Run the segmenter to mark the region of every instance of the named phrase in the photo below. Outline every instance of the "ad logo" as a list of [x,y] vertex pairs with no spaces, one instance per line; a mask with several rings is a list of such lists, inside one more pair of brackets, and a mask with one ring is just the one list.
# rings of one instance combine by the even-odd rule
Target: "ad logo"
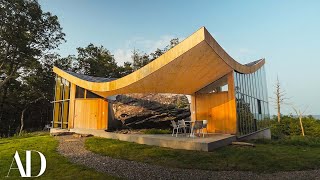
[[[46,159],[44,155],[40,152],[33,150],[27,150],[26,153],[26,169],[24,169],[24,168],[21,161],[18,151],[16,151],[10,167],[10,168],[6,177],[9,177],[10,171],[13,169],[18,169],[20,173],[21,177],[38,177],[42,175],[45,172],[46,168]],[[36,152],[39,154],[41,162],[41,166],[39,174],[36,176],[31,176],[31,152]],[[15,161],[17,165],[17,168],[12,167],[14,162]]]

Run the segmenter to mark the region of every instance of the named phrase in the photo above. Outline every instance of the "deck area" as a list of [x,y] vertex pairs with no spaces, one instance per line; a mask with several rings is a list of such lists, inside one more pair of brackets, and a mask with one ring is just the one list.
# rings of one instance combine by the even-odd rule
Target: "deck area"
[[[187,137],[182,134],[179,134],[178,137],[172,136],[169,134],[153,134],[155,135],[147,134],[122,134],[109,132],[105,132],[104,130],[80,129],[70,129],[70,133],[71,132],[82,134],[91,134],[97,137],[101,137],[105,138],[116,139],[123,141],[134,142],[140,144],[152,145],[157,146],[170,148],[175,149],[195,150],[200,151],[212,151],[217,148],[225,146],[230,144],[234,141],[236,141],[236,136],[228,134],[218,134],[214,133],[206,134],[204,138],[202,137]],[[67,130],[57,129],[51,129],[51,133],[54,132],[64,132]]]

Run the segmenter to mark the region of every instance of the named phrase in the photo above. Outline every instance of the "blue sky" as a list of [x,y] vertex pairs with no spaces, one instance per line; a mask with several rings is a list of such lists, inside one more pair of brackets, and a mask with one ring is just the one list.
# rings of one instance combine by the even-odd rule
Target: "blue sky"
[[[119,64],[130,59],[131,51],[135,48],[148,53],[158,47],[162,48],[168,44],[170,39],[177,37],[182,40],[204,25],[226,51],[239,62],[246,63],[261,58],[266,58],[266,68],[269,96],[273,96],[275,82],[278,75],[283,88],[287,92],[287,97],[291,97],[290,102],[300,109],[308,108],[306,114],[320,114],[320,36],[320,1],[305,1],[283,0],[253,1],[249,0],[209,1],[182,0],[172,1],[167,0],[155,1],[146,0],[126,1],[116,0],[112,1],[92,0],[38,0],[43,9],[57,15],[66,35],[67,42],[60,46],[59,53],[63,56],[76,53],[76,47],[84,47],[91,43],[104,46],[114,54]],[[293,113],[291,106],[283,106],[283,113]],[[276,113],[271,103],[270,103],[271,114]]]

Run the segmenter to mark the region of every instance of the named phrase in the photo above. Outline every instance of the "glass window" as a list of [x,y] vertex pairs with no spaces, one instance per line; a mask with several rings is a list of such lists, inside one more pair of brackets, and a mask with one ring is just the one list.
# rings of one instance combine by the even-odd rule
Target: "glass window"
[[257,79],[256,74],[258,73],[254,72],[253,74],[253,78],[254,90],[254,95],[253,95],[256,99],[257,97],[257,92],[259,89],[259,87],[257,87]]
[[67,128],[68,124],[69,101],[70,95],[70,82],[58,76],[56,76],[55,81],[56,81],[55,88],[55,95],[53,103],[54,103],[53,118],[53,127],[56,128],[60,127],[61,128]]
[[244,82],[245,92],[243,92],[247,95],[249,95],[249,91],[248,86],[249,88],[248,83],[248,78],[247,74],[244,74]]
[[262,114],[261,101],[262,100],[257,99],[258,109],[258,114]]
[[223,92],[228,91],[228,84],[221,86],[221,91]]
[[251,92],[250,91],[251,95],[250,93],[251,97],[254,97],[254,87],[255,89],[253,82],[253,74],[250,74],[250,80],[249,78],[250,82],[250,86]]
[[234,76],[236,95],[238,126],[238,134],[243,135],[256,131],[260,128],[264,127],[265,122],[265,118],[269,118],[269,112],[266,81],[264,67],[263,67],[253,73],[249,74],[243,74],[236,72]]
[[75,98],[84,98],[84,91],[86,91],[82,88],[78,86],[76,86],[76,93]]
[[265,96],[265,101],[269,102],[268,101],[268,97],[267,86],[267,82],[265,73],[265,69],[263,66],[263,78],[264,76],[263,80],[264,84],[264,88],[265,94],[264,92]]
[[96,94],[95,94],[92,92],[87,90],[86,98],[102,98]]

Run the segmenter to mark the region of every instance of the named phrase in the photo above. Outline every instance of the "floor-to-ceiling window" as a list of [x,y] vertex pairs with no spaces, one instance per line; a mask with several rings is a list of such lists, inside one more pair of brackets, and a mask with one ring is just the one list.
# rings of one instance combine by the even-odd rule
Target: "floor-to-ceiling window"
[[268,100],[267,87],[266,82],[265,71],[264,66],[255,72],[250,74],[243,74],[236,72],[234,74],[235,89],[236,95],[237,113],[238,131],[238,135],[243,135],[251,133],[263,128],[267,127],[270,118]]
[[70,82],[59,76],[56,76],[55,81],[56,81],[55,88],[55,98],[53,102],[54,106],[53,117],[53,127],[56,128],[68,128],[68,120],[69,108],[70,88]]

